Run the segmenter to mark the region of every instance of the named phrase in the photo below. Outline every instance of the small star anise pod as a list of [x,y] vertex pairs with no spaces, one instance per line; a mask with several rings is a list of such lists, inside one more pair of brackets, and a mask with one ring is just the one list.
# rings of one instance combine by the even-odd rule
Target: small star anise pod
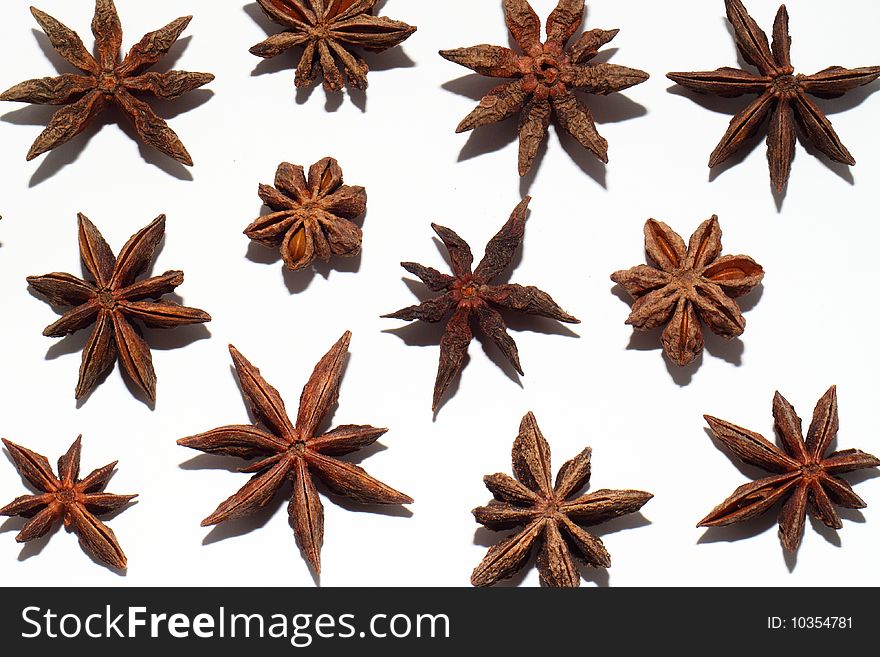
[[431,226],[443,242],[449,254],[453,275],[449,276],[429,267],[410,262],[401,263],[402,267],[416,276],[432,290],[443,294],[382,317],[409,321],[416,320],[435,323],[450,315],[441,344],[440,360],[434,389],[432,409],[436,411],[443,395],[453,379],[461,370],[473,335],[471,325],[473,321],[492,340],[519,374],[523,374],[516,345],[496,307],[505,308],[569,323],[579,323],[578,319],[564,312],[547,293],[535,287],[515,284],[491,284],[492,279],[498,276],[511,262],[524,237],[527,208],[531,198],[527,196],[515,209],[506,223],[487,245],[482,261],[472,270],[473,255],[468,244],[452,230],[436,224]]
[[644,230],[646,255],[655,265],[641,265],[611,274],[611,280],[621,285],[636,300],[626,323],[638,330],[650,330],[666,325],[662,335],[663,350],[670,359],[680,367],[689,364],[701,353],[704,343],[700,319],[717,335],[730,339],[743,333],[746,322],[735,299],[746,294],[762,281],[764,270],[751,258],[744,255],[721,255],[721,230],[715,215],[702,223],[693,234],[687,247],[681,237],[664,223],[651,219],[646,222]]
[[230,350],[245,400],[257,424],[226,426],[180,440],[177,444],[208,453],[258,460],[240,471],[255,474],[240,490],[218,506],[200,525],[207,526],[246,516],[266,506],[288,480],[292,487],[288,511],[297,544],[315,573],[320,573],[320,552],[323,541],[323,507],[313,481],[317,477],[334,493],[364,504],[410,504],[412,499],[371,477],[362,468],[336,458],[373,444],[387,429],[363,425],[343,425],[323,434],[316,433],[324,418],[337,402],[343,367],[351,336],[347,331],[318,363],[303,390],[295,423],[290,420],[281,397],[252,364],[231,345]]
[[174,98],[205,85],[214,79],[213,74],[179,71],[145,72],[165,55],[189,23],[192,16],[178,18],[159,30],[146,34],[120,62],[122,28],[113,0],[97,0],[92,28],[98,51],[97,59],[89,53],[76,33],[52,17],[33,7],[30,10],[57,52],[67,61],[86,75],[68,74],[25,81],[0,94],[0,100],[65,106],[54,114],[47,127],[33,144],[27,156],[30,160],[67,142],[84,130],[95,117],[113,104],[130,120],[136,133],[143,141],[184,164],[192,166],[192,159],[176,134],[148,105],[133,94],[148,93],[160,98]]
[[100,377],[113,366],[118,357],[123,370],[138,389],[153,403],[156,395],[156,377],[149,348],[136,325],[138,321],[151,328],[167,328],[207,322],[212,319],[205,311],[158,299],[173,292],[184,281],[183,271],[168,271],[161,275],[140,280],[135,280],[150,267],[155,251],[164,234],[165,216],[161,215],[130,238],[116,257],[96,227],[83,214],[78,214],[80,255],[85,269],[93,280],[83,280],[69,273],[55,273],[27,278],[28,283],[53,305],[74,306],[42,332],[46,337],[61,337],[93,325],[92,333],[83,349],[82,362],[75,394],[78,400],[89,394],[96,386]]
[[320,70],[323,76],[323,85],[326,90],[339,91],[345,82],[359,89],[367,88],[368,65],[352,48],[359,47],[370,52],[382,52],[400,44],[418,29],[403,22],[373,15],[377,0],[256,0],[270,19],[288,29],[250,48],[252,54],[265,58],[272,58],[293,47],[300,46],[304,48],[296,70],[295,83],[297,87],[308,87],[314,83]]
[[22,544],[47,534],[58,520],[63,520],[64,527],[78,535],[81,547],[93,557],[114,568],[122,570],[127,566],[126,557],[115,536],[114,532],[96,517],[122,508],[138,495],[117,495],[102,491],[112,476],[117,462],[111,463],[94,471],[83,479],[79,479],[81,446],[81,435],[58,461],[58,477],[54,474],[47,458],[5,439],[2,440],[20,474],[40,493],[22,496],[0,509],[0,515],[29,518],[15,539]]
[[275,178],[275,187],[260,184],[259,197],[275,212],[261,217],[248,226],[244,232],[249,238],[269,247],[280,247],[282,257],[287,268],[293,270],[305,268],[319,258],[326,262],[332,255],[351,257],[360,254],[362,230],[350,220],[366,212],[367,195],[364,187],[343,185],[343,173],[336,160],[328,157],[311,166],[306,180],[303,167],[285,162],[279,165]]
[[839,427],[836,387],[832,386],[817,403],[805,441],[803,436],[802,422],[789,402],[776,391],[773,402],[774,427],[782,443],[782,450],[758,434],[708,415],[704,416],[716,438],[744,463],[766,470],[772,475],[741,486],[699,523],[700,527],[725,526],[762,515],[777,503],[784,501],[779,513],[779,534],[783,547],[790,552],[795,552],[801,543],[808,507],[812,516],[830,528],[839,529],[843,526],[833,504],[854,509],[864,508],[866,504],[838,474],[880,466],[880,459],[856,449],[839,450],[826,455],[837,434]]
[[669,78],[692,91],[726,97],[755,94],[759,97],[734,116],[727,131],[710,157],[709,166],[713,167],[726,160],[744,145],[747,139],[757,132],[769,115],[770,119],[767,139],[768,157],[771,181],[778,192],[782,192],[788,181],[795,151],[796,123],[805,138],[820,151],[835,161],[854,166],[855,160],[843,144],[823,111],[806,94],[828,99],[839,97],[859,86],[867,84],[880,77],[880,66],[848,69],[835,65],[811,75],[794,74],[790,53],[789,17],[784,4],[779,9],[774,23],[772,45],[740,0],[725,0],[727,16],[734,30],[736,45],[744,60],[758,69],[758,73],[727,67],[705,72],[669,73]]
[[591,451],[589,447],[563,465],[552,483],[550,449],[539,428],[533,414],[529,412],[521,421],[519,433],[513,445],[512,462],[515,479],[505,474],[498,473],[484,477],[484,482],[495,498],[489,505],[472,510],[477,522],[494,531],[522,527],[517,533],[491,547],[485,557],[472,574],[471,581],[474,586],[488,586],[510,577],[524,566],[535,543],[539,543],[537,565],[541,580],[545,585],[553,587],[576,587],[580,585],[580,574],[572,558],[572,554],[588,565],[604,568],[610,567],[610,556],[600,539],[583,530],[581,525],[596,525],[611,519],[637,512],[653,495],[645,492],[632,490],[600,490],[574,497],[590,480]]
[[514,79],[494,88],[481,101],[478,107],[458,125],[457,133],[499,122],[519,112],[519,174],[524,176],[532,166],[541,143],[546,136],[551,117],[555,115],[558,125],[602,161],[607,163],[607,141],[598,133],[591,110],[576,95],[575,90],[604,96],[645,82],[649,76],[643,71],[608,63],[588,63],[597,55],[600,48],[612,40],[620,30],[592,30],[583,34],[569,46],[565,46],[582,24],[586,0],[561,0],[548,18],[546,26],[546,41],[542,44],[540,19],[526,0],[504,0],[503,4],[507,26],[523,54],[501,46],[484,45],[440,51],[441,56],[485,76]]

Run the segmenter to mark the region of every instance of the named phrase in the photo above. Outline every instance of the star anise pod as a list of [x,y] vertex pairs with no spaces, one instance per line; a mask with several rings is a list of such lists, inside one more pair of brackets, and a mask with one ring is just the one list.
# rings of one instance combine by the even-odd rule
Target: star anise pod
[[472,270],[473,255],[468,244],[452,230],[436,224],[431,226],[443,242],[448,252],[453,274],[449,276],[432,268],[410,262],[401,263],[402,267],[416,276],[432,290],[443,294],[382,317],[437,323],[450,315],[441,344],[440,360],[434,389],[432,409],[436,411],[444,392],[462,368],[473,333],[471,326],[474,322],[496,345],[519,374],[523,374],[516,345],[496,307],[505,308],[569,323],[579,323],[578,319],[564,312],[547,293],[535,287],[515,284],[490,284],[510,264],[523,239],[528,205],[532,198],[526,197],[515,209],[506,223],[487,245],[482,261]]
[[510,577],[524,566],[535,543],[539,543],[537,565],[542,583],[552,587],[576,587],[580,585],[580,575],[571,554],[588,565],[604,568],[610,567],[610,556],[600,539],[586,532],[580,525],[596,525],[611,519],[637,512],[653,495],[645,492],[632,490],[602,490],[575,496],[590,481],[591,451],[589,447],[563,465],[552,483],[550,449],[539,428],[533,414],[529,412],[522,420],[512,451],[513,478],[501,473],[486,476],[483,481],[495,498],[489,505],[472,510],[477,522],[496,531],[520,527],[517,533],[493,546],[470,577],[474,586],[488,586]]
[[343,173],[336,159],[327,157],[311,166],[306,179],[303,167],[285,162],[279,165],[275,178],[275,187],[260,184],[259,197],[275,212],[261,217],[248,226],[244,232],[249,238],[269,247],[280,247],[282,257],[287,268],[293,270],[305,268],[319,258],[326,262],[332,255],[351,257],[360,254],[362,230],[350,220],[366,212],[367,195],[364,187],[343,185]]
[[49,15],[33,7],[31,11],[59,55],[85,74],[68,74],[25,81],[0,94],[0,100],[65,106],[55,113],[46,128],[33,144],[27,156],[30,160],[67,142],[84,130],[89,123],[112,104],[116,106],[131,122],[137,135],[146,143],[186,165],[192,165],[192,159],[176,134],[147,104],[133,94],[148,93],[160,98],[174,98],[207,84],[215,78],[212,74],[181,71],[145,72],[167,53],[191,20],[191,16],[178,18],[159,30],[146,34],[120,62],[122,28],[113,0],[97,0],[92,29],[96,42],[98,58],[89,53],[76,33]]
[[134,384],[153,403],[156,395],[156,377],[149,348],[137,326],[138,321],[151,328],[167,328],[207,322],[212,319],[205,311],[158,299],[173,292],[184,281],[183,271],[168,271],[161,275],[140,280],[135,280],[150,267],[155,251],[164,234],[165,216],[161,215],[130,238],[116,258],[96,226],[79,213],[79,246],[82,263],[92,280],[83,280],[69,273],[55,273],[27,278],[28,283],[53,305],[74,306],[42,332],[46,337],[61,337],[93,325],[92,333],[83,349],[82,362],[75,394],[78,400],[89,394],[96,386],[100,377],[111,368],[118,357],[123,370]]
[[558,125],[602,161],[607,163],[607,141],[598,133],[591,110],[576,95],[576,91],[606,96],[646,81],[650,75],[643,71],[608,63],[590,63],[602,47],[613,39],[619,31],[595,29],[584,33],[570,45],[566,45],[581,26],[585,10],[585,0],[561,0],[548,18],[546,25],[546,41],[542,43],[540,19],[526,0],[504,0],[503,4],[507,26],[523,54],[505,47],[486,45],[439,51],[443,57],[485,76],[513,79],[492,89],[481,101],[477,108],[460,123],[456,131],[460,133],[498,122],[519,112],[519,174],[524,176],[532,166],[541,143],[546,136],[551,117],[555,115]]
[[778,192],[782,192],[788,181],[795,150],[796,123],[802,134],[814,147],[835,161],[854,166],[855,160],[843,144],[823,111],[809,98],[808,94],[827,99],[839,97],[859,86],[867,84],[880,77],[880,66],[852,69],[833,66],[811,75],[794,74],[790,53],[789,17],[784,4],[779,9],[774,23],[772,45],[740,0],[725,0],[728,19],[733,27],[736,45],[744,60],[756,68],[757,74],[744,70],[728,67],[702,72],[670,73],[668,77],[682,86],[699,93],[728,97],[755,94],[759,96],[733,117],[727,131],[710,157],[709,166],[713,167],[730,158],[770,117],[767,140],[768,156],[771,181]]
[[704,343],[700,319],[715,334],[730,339],[743,333],[746,322],[735,299],[746,294],[762,281],[764,273],[762,267],[746,255],[721,255],[721,231],[717,217],[713,215],[710,219],[702,223],[693,234],[687,247],[681,237],[664,223],[651,219],[646,222],[644,230],[646,255],[655,265],[641,265],[611,274],[611,279],[625,288],[636,301],[626,322],[638,330],[650,330],[666,325],[662,335],[663,350],[675,364],[683,366],[695,360],[702,350]]
[[319,478],[333,493],[364,504],[410,504],[412,499],[371,477],[362,468],[336,458],[372,444],[388,430],[365,425],[342,425],[324,434],[316,432],[324,418],[337,402],[343,367],[351,336],[347,331],[318,363],[303,390],[296,421],[290,420],[281,397],[252,364],[231,345],[230,350],[246,403],[257,423],[250,425],[231,425],[179,440],[178,444],[208,453],[258,460],[240,471],[255,474],[240,490],[218,506],[200,525],[207,526],[246,516],[265,506],[289,479],[292,487],[288,511],[297,544],[315,573],[320,573],[320,552],[323,541],[323,507],[313,481]]
[[271,20],[287,28],[284,32],[272,36],[249,49],[252,54],[265,58],[272,58],[293,47],[302,46],[303,50],[296,70],[295,83],[297,87],[308,87],[314,83],[320,70],[323,76],[323,85],[326,90],[339,91],[345,83],[359,89],[367,88],[368,65],[352,48],[359,47],[370,52],[381,52],[400,44],[418,29],[403,22],[373,15],[377,0],[256,0]]
[[102,491],[112,476],[117,462],[111,463],[94,471],[83,479],[79,479],[81,446],[81,435],[58,461],[58,477],[54,474],[47,458],[5,439],[2,440],[20,474],[40,493],[22,496],[0,509],[0,515],[28,518],[15,540],[24,543],[46,535],[58,520],[62,520],[65,527],[76,534],[83,549],[97,559],[114,568],[122,570],[127,566],[126,557],[115,536],[114,532],[96,517],[122,508],[138,495],[117,495]]
[[805,441],[802,429],[802,423],[791,404],[776,391],[773,402],[775,429],[781,440],[782,450],[759,434],[708,415],[704,416],[717,439],[744,463],[766,470],[772,475],[741,486],[698,524],[702,527],[725,526],[762,515],[777,503],[784,501],[779,513],[779,534],[783,547],[790,552],[795,552],[801,543],[808,507],[812,516],[830,528],[840,529],[843,525],[833,505],[856,509],[867,506],[839,474],[880,466],[880,459],[856,449],[848,449],[827,453],[836,437],[839,427],[836,387],[832,386],[817,403]]

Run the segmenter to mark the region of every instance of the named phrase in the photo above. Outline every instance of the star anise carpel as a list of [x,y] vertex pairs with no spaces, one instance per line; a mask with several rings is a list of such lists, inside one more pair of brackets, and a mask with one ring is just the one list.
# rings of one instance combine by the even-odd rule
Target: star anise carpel
[[839,420],[836,387],[832,386],[817,403],[805,439],[802,428],[802,422],[789,402],[778,391],[773,398],[773,411],[775,429],[781,441],[781,449],[761,435],[708,415],[704,416],[716,438],[744,463],[763,469],[772,475],[741,486],[699,523],[700,527],[724,526],[754,518],[765,513],[778,503],[782,504],[778,517],[780,541],[788,552],[796,552],[802,540],[807,512],[832,529],[841,529],[843,525],[834,505],[852,509],[864,508],[866,504],[839,475],[880,466],[880,459],[857,449],[848,449],[829,452],[838,432]]
[[654,496],[650,493],[634,490],[601,490],[577,495],[589,482],[591,471],[591,448],[587,448],[563,465],[553,483],[550,449],[539,428],[534,415],[530,411],[522,420],[512,451],[513,478],[501,472],[484,477],[485,484],[495,498],[489,505],[472,510],[477,522],[494,531],[518,528],[516,533],[491,547],[485,557],[473,572],[471,579],[473,586],[489,586],[512,576],[524,567],[534,546],[538,545],[537,567],[543,584],[552,587],[576,587],[580,585],[580,574],[572,556],[590,566],[608,568],[611,563],[610,556],[602,541],[582,528],[636,512]]
[[317,259],[327,262],[332,256],[353,257],[360,253],[363,231],[352,221],[366,212],[367,195],[364,187],[344,185],[342,171],[336,159],[327,157],[312,165],[306,177],[303,167],[284,162],[277,169],[274,187],[262,183],[259,187],[259,196],[273,212],[257,219],[243,231],[249,238],[266,246],[280,249],[285,266],[291,270],[299,270],[309,266]]
[[254,474],[247,484],[221,504],[201,524],[206,527],[246,516],[265,506],[289,480],[292,487],[288,512],[296,540],[305,558],[316,574],[320,573],[320,554],[324,532],[323,509],[314,480],[321,480],[332,493],[365,504],[410,504],[412,499],[368,475],[362,468],[337,458],[373,444],[387,429],[363,425],[342,425],[323,434],[318,431],[324,418],[336,404],[351,333],[347,331],[318,363],[303,390],[296,419],[292,421],[278,392],[234,346],[229,347],[245,401],[256,422],[251,425],[229,425],[179,440],[177,444],[208,453],[257,460],[240,471]]
[[121,59],[122,28],[113,0],[97,0],[92,28],[96,43],[97,57],[89,53],[78,35],[53,17],[33,7],[31,12],[57,52],[81,72],[29,80],[16,85],[0,94],[0,100],[65,106],[54,113],[46,128],[33,144],[27,156],[30,160],[67,142],[84,130],[95,117],[114,104],[131,123],[140,139],[183,164],[192,165],[192,159],[175,132],[137,94],[150,94],[159,98],[174,98],[205,85],[215,79],[212,74],[181,71],[151,72],[147,70],[161,59],[177,40],[192,18],[188,16],[176,19],[164,27],[146,35]]
[[296,87],[310,87],[321,73],[324,88],[329,91],[339,91],[345,83],[359,89],[367,88],[368,63],[356,52],[355,47],[378,53],[399,45],[415,32],[417,28],[400,21],[374,15],[376,0],[256,0],[271,20],[287,28],[284,32],[273,35],[249,49],[251,53],[262,58],[272,58],[294,47],[303,47],[296,71],[295,81]]
[[104,492],[104,488],[114,473],[116,461],[95,470],[84,478],[80,478],[81,435],[58,461],[57,477],[46,457],[5,439],[2,440],[19,472],[38,492],[33,494],[22,496],[0,509],[0,515],[28,518],[16,538],[21,544],[47,535],[59,520],[63,522],[64,527],[78,536],[81,547],[92,556],[113,568],[124,570],[127,565],[126,557],[113,532],[97,516],[111,513],[124,507],[138,495],[118,495]]
[[551,117],[555,116],[559,126],[606,164],[608,143],[598,132],[591,110],[578,96],[576,92],[605,95],[623,90],[646,81],[649,76],[643,71],[609,63],[590,63],[601,48],[615,37],[619,31],[595,29],[584,33],[570,45],[569,42],[580,27],[585,13],[585,0],[561,0],[546,21],[546,40],[542,43],[540,19],[526,0],[504,0],[503,5],[507,26],[522,53],[505,47],[484,44],[471,47],[440,51],[441,56],[487,77],[510,79],[491,90],[457,128],[459,133],[495,123],[519,113],[519,172],[522,177],[529,171],[546,136]]
[[695,92],[726,97],[757,95],[755,99],[733,117],[727,131],[710,157],[709,166],[714,167],[731,157],[769,119],[767,150],[771,181],[777,192],[783,192],[788,181],[795,152],[797,126],[801,135],[817,149],[833,160],[848,165],[855,165],[855,160],[842,142],[825,113],[809,96],[827,99],[836,98],[855,88],[869,83],[880,77],[880,66],[850,69],[834,65],[811,75],[796,74],[791,59],[791,38],[789,32],[789,18],[785,5],[780,6],[774,23],[771,43],[740,0],[725,0],[727,15],[734,31],[736,45],[744,60],[757,69],[757,73],[725,66],[714,71],[668,73],[670,79]]
[[469,245],[452,230],[436,224],[432,227],[447,249],[453,272],[451,276],[416,263],[404,262],[400,266],[416,276],[433,291],[441,294],[416,305],[382,316],[410,321],[417,320],[434,323],[449,317],[441,343],[440,361],[434,389],[432,409],[436,412],[444,393],[463,366],[468,347],[473,337],[472,323],[476,325],[498,348],[519,374],[523,375],[516,344],[508,332],[503,318],[496,308],[512,310],[569,323],[579,323],[579,320],[562,310],[548,294],[535,287],[516,284],[492,284],[493,280],[509,266],[524,237],[525,225],[530,197],[526,197],[514,210],[507,222],[486,246],[484,257],[476,268],[472,270],[473,256]]
[[50,304],[73,307],[42,332],[46,337],[61,337],[93,325],[92,332],[83,349],[82,361],[75,396],[80,400],[94,389],[102,375],[110,369],[118,358],[123,370],[135,386],[153,403],[156,396],[156,378],[149,346],[142,336],[138,324],[153,328],[167,328],[207,322],[212,318],[204,311],[161,300],[162,296],[172,293],[184,280],[184,272],[177,270],[168,271],[161,275],[137,280],[150,267],[156,249],[164,236],[165,216],[161,215],[129,239],[116,257],[92,221],[79,213],[79,248],[83,265],[92,280],[84,280],[69,273],[54,273],[26,278],[31,287],[45,297]]
[[682,238],[664,223],[650,218],[644,228],[646,253],[653,265],[641,265],[611,274],[611,279],[622,286],[635,300],[626,323],[638,330],[651,330],[666,325],[662,335],[663,349],[669,359],[681,367],[695,360],[703,350],[704,342],[701,320],[714,333],[728,339],[742,335],[746,322],[735,299],[746,294],[762,281],[764,274],[763,268],[750,257],[743,255],[722,255],[721,231],[717,216],[713,216],[697,228],[686,247]]

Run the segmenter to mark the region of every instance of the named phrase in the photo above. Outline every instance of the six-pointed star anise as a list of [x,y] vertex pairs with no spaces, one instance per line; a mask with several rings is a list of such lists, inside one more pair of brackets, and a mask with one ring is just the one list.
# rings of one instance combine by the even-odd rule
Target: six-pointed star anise
[[367,195],[364,187],[344,185],[342,171],[335,159],[327,157],[310,166],[307,180],[303,167],[285,162],[279,165],[275,178],[275,188],[261,183],[258,195],[274,212],[261,217],[248,226],[244,232],[250,239],[270,247],[280,247],[282,257],[287,268],[293,270],[305,268],[318,258],[326,262],[333,255],[349,257],[360,254],[362,235],[361,229],[351,221],[366,211]]
[[625,288],[636,301],[626,322],[638,330],[651,330],[667,324],[661,337],[666,356],[682,367],[696,359],[704,347],[701,318],[712,332],[729,339],[742,334],[746,322],[735,299],[747,293],[762,281],[764,273],[762,267],[749,257],[742,255],[721,255],[721,231],[717,217],[713,215],[710,219],[702,223],[693,234],[687,247],[681,237],[664,223],[651,219],[645,223],[645,251],[655,266],[641,265],[611,274],[611,279]]
[[81,446],[81,435],[58,461],[58,477],[54,474],[47,458],[5,439],[2,440],[20,474],[40,492],[36,494],[22,496],[0,509],[0,515],[29,518],[15,539],[22,543],[36,539],[47,534],[58,520],[62,520],[65,527],[76,534],[83,549],[97,559],[117,569],[126,569],[127,561],[113,531],[96,517],[122,508],[138,495],[119,495],[103,492],[104,487],[113,475],[116,461],[94,471],[83,479],[79,479]]
[[441,344],[440,360],[434,390],[432,408],[436,411],[443,394],[462,367],[473,334],[471,326],[472,320],[494,342],[518,373],[522,375],[516,344],[507,331],[503,318],[493,306],[500,307],[572,323],[579,323],[578,319],[564,312],[549,295],[536,287],[513,284],[490,284],[509,265],[524,236],[526,216],[530,197],[526,197],[514,210],[507,222],[486,246],[484,257],[476,269],[472,270],[473,257],[469,245],[450,229],[432,223],[434,230],[443,242],[449,254],[453,275],[449,276],[429,267],[410,262],[400,263],[403,268],[415,275],[431,289],[443,294],[382,317],[438,323],[451,313]]
[[65,106],[56,112],[43,132],[34,143],[27,156],[28,161],[65,143],[83,131],[96,116],[113,104],[130,120],[136,133],[143,141],[184,164],[192,166],[192,159],[176,134],[148,105],[133,94],[146,93],[162,98],[174,98],[208,83],[214,79],[213,74],[179,71],[145,72],[165,55],[191,20],[191,16],[179,18],[159,30],[146,34],[120,62],[122,28],[113,0],[97,0],[92,27],[98,53],[97,58],[90,54],[76,33],[49,15],[32,7],[31,12],[60,56],[85,74],[69,74],[25,81],[0,94],[0,100]]
[[164,234],[165,216],[161,215],[130,238],[116,257],[96,227],[84,215],[79,214],[79,248],[84,267],[93,280],[87,281],[67,273],[55,273],[27,278],[28,283],[52,304],[74,307],[42,332],[47,337],[62,337],[94,324],[92,333],[83,349],[82,361],[75,396],[78,400],[93,390],[102,374],[112,367],[118,356],[122,368],[131,380],[151,401],[155,401],[156,379],[149,347],[134,322],[139,321],[149,327],[166,328],[208,322],[211,318],[205,311],[158,299],[163,295],[172,293],[184,280],[183,271],[168,271],[161,275],[141,280],[135,280],[150,267],[155,251]]
[[545,585],[553,587],[575,587],[580,585],[580,574],[572,558],[572,553],[588,565],[605,568],[610,567],[610,556],[600,539],[583,530],[581,525],[596,525],[610,519],[637,512],[654,495],[634,490],[600,490],[574,497],[589,481],[591,452],[589,447],[561,467],[553,484],[550,448],[540,431],[534,416],[530,411],[523,419],[511,453],[514,477],[499,473],[484,477],[485,484],[495,498],[489,505],[472,510],[477,522],[495,531],[520,527],[517,533],[491,547],[485,557],[472,574],[471,581],[474,586],[488,586],[510,577],[524,566],[535,543],[539,543],[537,565],[541,580]]
[[201,524],[207,526],[248,515],[265,506],[288,480],[292,487],[288,512],[297,543],[306,559],[316,573],[320,573],[320,552],[323,541],[323,507],[313,481],[317,477],[334,493],[364,504],[410,504],[412,499],[371,477],[362,468],[336,458],[372,444],[388,430],[364,425],[343,425],[323,434],[318,434],[318,429],[326,415],[337,403],[343,367],[351,336],[347,331],[318,363],[303,390],[296,421],[292,422],[276,389],[266,382],[257,369],[230,344],[230,350],[245,400],[258,425],[231,425],[179,440],[178,444],[208,453],[258,460],[241,470],[255,475],[240,490],[218,506]]
[[793,407],[777,391],[773,401],[775,428],[783,445],[781,449],[760,435],[711,416],[704,416],[717,439],[744,462],[767,471],[772,475],[741,486],[698,524],[702,527],[723,526],[753,518],[764,513],[776,504],[785,500],[779,512],[779,534],[783,547],[789,551],[796,551],[801,542],[808,508],[814,517],[829,527],[839,530],[843,526],[833,504],[848,508],[863,508],[867,505],[838,474],[880,466],[880,459],[856,449],[848,449],[826,454],[835,438],[839,427],[836,387],[832,386],[817,403],[805,441],[803,435],[802,424]]
[[787,9],[783,4],[779,9],[774,23],[772,45],[740,0],[725,0],[728,18],[733,28],[737,47],[744,60],[757,68],[758,73],[727,67],[713,71],[669,73],[669,78],[687,88],[700,93],[731,97],[755,93],[759,97],[734,116],[726,133],[710,157],[709,166],[713,167],[729,158],[759,129],[766,119],[770,117],[767,141],[769,165],[771,180],[777,191],[782,192],[787,184],[794,155],[796,135],[795,122],[799,126],[802,134],[815,147],[833,160],[854,166],[855,160],[843,144],[822,109],[813,102],[807,94],[823,98],[836,98],[859,86],[867,84],[880,77],[880,66],[852,69],[832,66],[812,75],[795,75],[790,56],[791,39],[789,34]]
[[395,20],[373,15],[377,0],[256,0],[269,18],[288,29],[250,48],[252,54],[265,58],[272,58],[293,47],[300,46],[304,48],[296,72],[295,81],[296,87],[308,87],[314,83],[320,69],[324,88],[333,91],[341,90],[344,82],[359,89],[367,88],[368,65],[352,48],[359,47],[371,52],[381,52],[400,44],[416,31],[416,27]]
[[598,133],[591,110],[576,95],[576,91],[605,95],[642,83],[650,77],[644,71],[607,63],[588,63],[598,54],[598,50],[616,36],[618,30],[592,30],[583,34],[569,46],[565,46],[580,27],[584,16],[585,0],[561,0],[548,18],[546,26],[546,42],[541,43],[541,21],[526,0],[503,0],[507,26],[523,54],[501,46],[484,45],[441,51],[443,57],[485,76],[514,79],[494,88],[481,101],[478,107],[460,123],[457,129],[459,133],[498,122],[519,112],[519,173],[524,176],[532,166],[540,145],[546,136],[551,117],[555,115],[559,126],[604,162],[608,161],[606,140]]

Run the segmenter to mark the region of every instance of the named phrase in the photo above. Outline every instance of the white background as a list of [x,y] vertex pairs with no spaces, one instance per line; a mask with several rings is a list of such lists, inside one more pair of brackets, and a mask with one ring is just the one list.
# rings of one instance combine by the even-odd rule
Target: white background
[[[420,27],[401,48],[373,57],[367,95],[327,99],[323,89],[295,92],[292,53],[264,63],[246,50],[279,28],[266,21],[255,3],[226,0],[118,0],[127,48],[145,33],[189,12],[196,17],[162,66],[217,74],[208,90],[154,105],[186,143],[197,165],[189,170],[131,139],[132,131],[116,114],[47,156],[26,164],[24,156],[53,109],[6,104],[0,124],[0,292],[3,302],[0,348],[0,434],[55,459],[83,433],[83,471],[120,460],[108,491],[140,494],[139,502],[110,521],[130,561],[124,577],[91,561],[64,530],[24,548],[13,540],[21,520],[0,523],[0,580],[7,584],[130,585],[311,585],[314,581],[294,542],[281,495],[257,517],[209,531],[198,522],[247,481],[234,459],[207,457],[175,445],[176,438],[248,419],[225,346],[232,341],[283,394],[292,413],[314,363],[347,328],[355,334],[334,423],[370,423],[391,429],[361,462],[371,474],[416,498],[410,514],[368,509],[323,497],[327,519],[321,585],[464,585],[496,535],[479,528],[468,511],[490,499],[481,476],[510,470],[510,449],[522,414],[533,409],[553,451],[554,469],[587,445],[593,446],[593,488],[639,488],[656,494],[643,513],[596,528],[614,558],[611,570],[584,569],[589,582],[601,585],[880,585],[880,477],[850,476],[869,508],[844,514],[844,529],[835,534],[809,521],[798,559],[784,558],[772,516],[728,530],[696,530],[695,523],[758,470],[739,467],[710,440],[701,414],[709,413],[772,436],[771,395],[778,387],[808,422],[814,403],[833,382],[840,386],[840,446],[878,453],[874,278],[878,225],[875,182],[880,171],[876,84],[822,105],[859,163],[849,172],[798,147],[787,196],[773,198],[762,143],[712,177],[704,163],[743,100],[697,99],[675,90],[663,74],[675,70],[705,70],[738,62],[720,1],[590,1],[586,28],[622,28],[608,50],[613,62],[650,71],[650,81],[610,98],[587,98],[610,148],[607,168],[553,128],[532,177],[517,179],[514,119],[467,136],[453,130],[492,83],[438,57],[437,49],[508,41],[499,2],[388,0],[382,13]],[[117,368],[79,409],[72,396],[86,332],[58,342],[39,334],[57,315],[26,288],[26,275],[79,270],[75,223],[78,210],[93,219],[114,249],[161,212],[168,215],[167,236],[154,270],[185,269],[182,300],[213,314],[206,329],[148,330],[159,382],[155,411],[132,396]],[[450,225],[472,244],[477,256],[526,191],[534,196],[524,250],[510,281],[538,285],[584,322],[575,327],[509,316],[527,376],[517,381],[494,348],[474,341],[462,378],[434,420],[429,409],[441,331],[378,317],[416,301],[401,259],[445,268],[428,223]],[[685,237],[713,212],[720,216],[726,253],[749,253],[767,269],[764,287],[742,300],[749,326],[742,339],[727,343],[708,334],[704,357],[683,370],[665,361],[656,334],[634,336],[624,323],[630,304],[608,278],[611,272],[644,262],[642,227],[648,216],[664,220]],[[250,244],[240,231],[262,211],[256,190],[283,160],[308,165],[328,154],[338,158],[349,184],[365,185],[369,194],[362,258],[294,274],[284,272],[275,252]],[[851,0],[832,12],[805,0],[791,0],[793,59],[800,72],[880,63],[873,26],[880,22],[880,3]],[[69,69],[38,32],[24,0],[0,3],[3,31],[0,87]],[[91,1],[40,0],[39,7],[78,31],[90,48]],[[5,454],[0,459],[0,499],[3,503],[27,491]],[[768,32],[777,7],[772,0],[749,0],[749,10]],[[513,583],[538,584],[532,567]],[[534,0],[543,18],[556,3]]]

